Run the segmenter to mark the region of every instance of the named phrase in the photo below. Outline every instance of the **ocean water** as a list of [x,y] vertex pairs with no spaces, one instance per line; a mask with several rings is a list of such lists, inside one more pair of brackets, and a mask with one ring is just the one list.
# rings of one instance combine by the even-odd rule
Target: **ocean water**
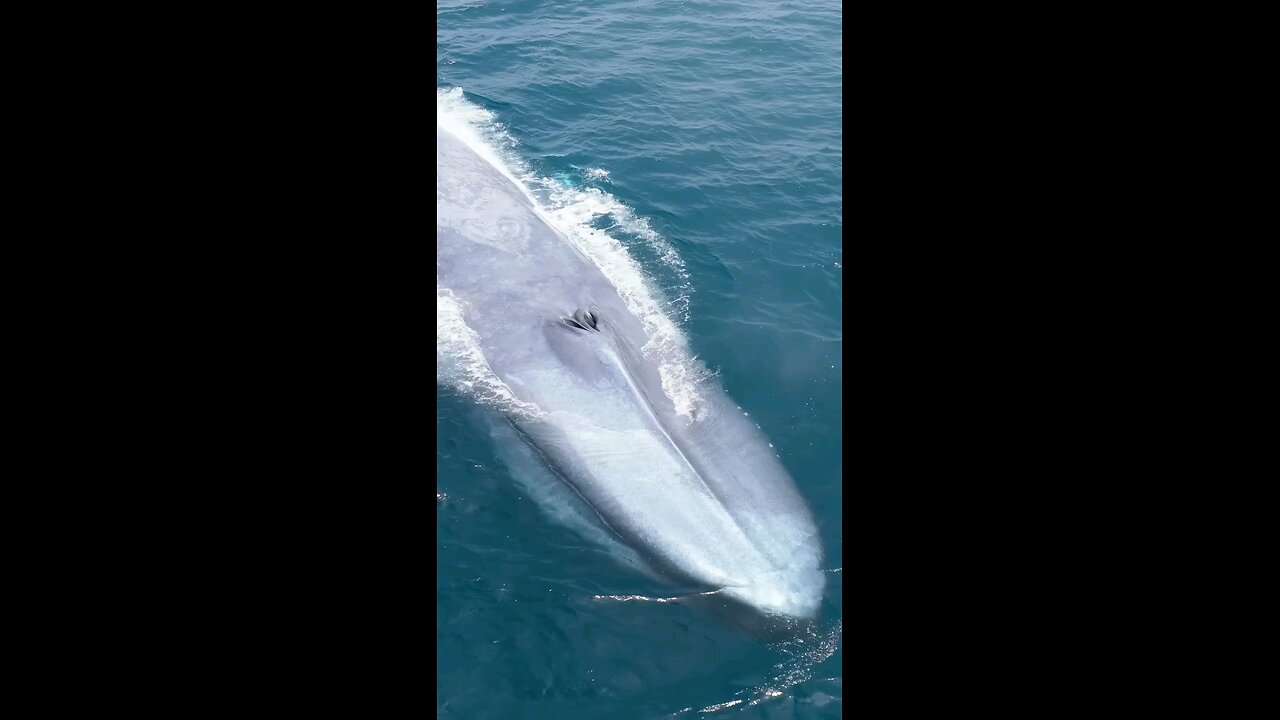
[[[549,217],[625,282],[651,327],[680,347],[664,366],[674,394],[699,381],[717,382],[756,420],[814,511],[824,551],[827,586],[822,611],[814,626],[786,639],[756,636],[697,606],[659,601],[681,591],[636,572],[551,517],[525,490],[531,467],[499,452],[503,439],[491,437],[484,388],[437,377],[437,715],[448,718],[834,718],[842,714],[842,201],[841,8],[838,2],[519,1],[437,0],[437,120],[469,135],[533,193]],[[438,290],[437,353],[464,353],[447,300]]]

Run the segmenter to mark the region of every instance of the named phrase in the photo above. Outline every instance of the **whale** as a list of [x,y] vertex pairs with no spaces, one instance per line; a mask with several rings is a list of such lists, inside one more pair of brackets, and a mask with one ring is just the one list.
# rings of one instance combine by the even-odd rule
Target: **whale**
[[811,510],[762,431],[712,377],[698,382],[694,402],[678,394],[653,350],[654,331],[629,305],[627,296],[569,235],[560,229],[531,193],[485,146],[437,123],[437,334],[446,304],[462,342],[437,344],[438,383],[448,367],[467,366],[474,370],[461,384],[494,409],[503,430],[492,437],[520,445],[519,452],[554,489],[555,502],[575,505],[574,515],[629,553],[643,571],[773,618],[811,620],[819,611],[825,586],[820,538]]

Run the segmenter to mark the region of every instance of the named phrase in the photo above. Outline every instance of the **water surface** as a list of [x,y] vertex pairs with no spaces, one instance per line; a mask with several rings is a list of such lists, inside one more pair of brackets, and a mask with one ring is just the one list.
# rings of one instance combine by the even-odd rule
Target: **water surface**
[[755,637],[695,607],[633,599],[670,597],[676,588],[644,578],[545,516],[495,453],[473,399],[446,386],[437,389],[437,713],[442,718],[840,717],[842,709],[842,490],[841,11],[838,4],[814,2],[462,2],[437,2],[437,107],[451,121],[476,129],[560,223],[595,236],[603,252],[623,252],[696,359],[760,425],[816,514],[829,584],[817,627],[783,643]]

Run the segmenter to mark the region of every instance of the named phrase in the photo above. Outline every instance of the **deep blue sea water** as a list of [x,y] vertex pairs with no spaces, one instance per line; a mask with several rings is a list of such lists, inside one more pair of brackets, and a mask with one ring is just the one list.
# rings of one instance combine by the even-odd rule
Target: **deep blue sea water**
[[520,488],[492,446],[470,396],[444,384],[437,389],[437,714],[449,718],[830,718],[842,715],[842,298],[841,7],[839,2],[742,0],[733,2],[437,0],[437,118],[473,127],[558,220],[617,239],[698,359],[762,428],[814,511],[824,547],[827,590],[821,617],[814,628],[786,641],[760,639],[696,607],[601,597],[669,597],[674,589],[639,575],[548,517]]

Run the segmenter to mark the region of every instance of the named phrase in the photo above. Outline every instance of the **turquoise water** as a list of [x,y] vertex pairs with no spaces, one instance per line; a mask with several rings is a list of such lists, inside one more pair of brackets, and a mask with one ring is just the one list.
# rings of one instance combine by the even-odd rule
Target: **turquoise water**
[[680,589],[644,578],[554,521],[524,493],[484,430],[487,416],[467,394],[437,385],[437,707],[440,718],[840,717],[842,709],[842,205],[840,5],[820,2],[448,2],[437,2],[437,116],[474,129],[558,221],[616,239],[703,366],[759,424],[815,512],[825,553],[828,584],[821,617],[813,628],[786,640],[759,637],[695,606],[647,601],[679,594]]

